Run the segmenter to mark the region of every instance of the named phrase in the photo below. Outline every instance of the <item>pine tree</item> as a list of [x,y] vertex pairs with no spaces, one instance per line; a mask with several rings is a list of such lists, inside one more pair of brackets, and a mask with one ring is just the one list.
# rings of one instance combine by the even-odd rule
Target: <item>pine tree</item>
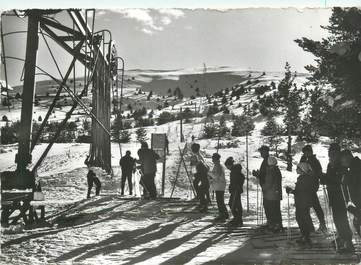
[[227,128],[226,120],[224,115],[223,114],[220,118],[218,129],[218,132],[217,133],[219,138],[224,136],[230,131],[228,127]]
[[131,133],[127,130],[122,130],[120,133],[119,142],[122,143],[128,143],[130,141],[131,137]]
[[293,83],[297,73],[292,74],[290,65],[286,61],[285,72],[285,76],[280,82],[278,86],[279,98],[279,102],[281,107],[285,113],[284,121],[286,128],[286,132],[288,137],[287,146],[287,154],[286,152],[287,160],[287,170],[292,172],[292,134],[295,134],[298,127],[300,123],[300,105],[301,101],[300,99],[299,92]]
[[240,137],[238,136],[245,136],[251,132],[255,127],[254,123],[252,119],[249,115],[245,114],[242,115],[233,117],[233,125],[231,133],[232,136]]
[[308,82],[315,87],[331,86],[332,90],[327,92],[326,96],[331,97],[330,108],[326,109],[321,130],[329,136],[334,138],[359,140],[361,136],[361,99],[360,86],[361,82],[360,67],[361,56],[360,49],[360,37],[361,11],[357,8],[344,8],[334,7],[329,21],[329,25],[324,27],[328,32],[328,37],[319,41],[303,38],[296,40],[296,43],[304,50],[313,54],[316,58],[316,65],[309,65],[305,67],[311,75]]
[[119,140],[120,131],[123,129],[122,120],[122,119],[121,115],[117,115],[114,120],[112,127],[112,128],[111,134],[113,138],[117,143]]
[[269,118],[261,132],[262,135],[267,136],[267,139],[268,143],[273,150],[274,148],[276,156],[278,156],[278,150],[279,146],[282,142],[282,138],[283,130],[282,126],[281,126],[276,122],[274,118]]
[[147,135],[147,131],[142,127],[141,127],[137,129],[136,132],[136,137],[137,141],[142,142],[146,142],[148,139]]

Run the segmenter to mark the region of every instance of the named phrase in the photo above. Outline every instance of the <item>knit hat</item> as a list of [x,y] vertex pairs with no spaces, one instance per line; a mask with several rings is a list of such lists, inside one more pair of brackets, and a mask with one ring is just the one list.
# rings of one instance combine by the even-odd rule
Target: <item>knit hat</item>
[[303,153],[308,152],[313,153],[313,150],[311,145],[305,145],[302,149],[302,151]]
[[272,156],[268,157],[268,158],[267,162],[269,166],[276,166],[277,164],[277,159],[275,157]]
[[228,157],[225,162],[226,167],[227,166],[230,166],[234,164],[234,160],[233,157]]
[[268,146],[264,145],[263,145],[257,150],[260,151],[264,151],[269,152],[269,150],[270,150]]
[[214,153],[212,156],[213,159],[219,160],[221,156],[217,153]]

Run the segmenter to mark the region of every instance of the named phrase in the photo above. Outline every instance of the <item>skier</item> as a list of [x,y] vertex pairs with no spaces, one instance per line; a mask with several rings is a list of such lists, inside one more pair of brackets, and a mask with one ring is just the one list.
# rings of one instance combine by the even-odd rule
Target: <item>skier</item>
[[96,196],[100,195],[101,183],[99,179],[96,175],[92,169],[89,169],[87,176],[87,181],[88,187],[87,198],[90,198],[91,191],[93,187],[94,183],[96,187]]
[[90,157],[88,154],[84,162],[84,164],[88,167],[87,180],[88,191],[87,194],[87,198],[90,198],[91,191],[93,187],[94,183],[96,187],[96,196],[100,194],[101,184],[100,180],[99,179],[96,175],[93,169],[90,164],[89,159],[90,161]]
[[306,247],[312,247],[312,242],[310,238],[310,234],[314,229],[314,228],[310,214],[310,209],[313,205],[313,201],[312,196],[315,191],[317,186],[314,180],[314,174],[309,163],[302,162],[297,165],[297,172],[299,175],[297,179],[296,186],[294,190],[290,187],[286,187],[286,193],[293,193],[295,197],[296,216],[296,220],[300,229],[301,234],[301,238],[296,241],[297,243]]
[[[361,161],[358,156],[353,156],[350,150],[345,150],[341,152],[341,164],[346,170],[343,181],[345,185],[345,189],[343,189],[343,193],[345,197],[348,202],[348,210],[354,214],[353,224],[358,232],[358,234],[360,230],[361,220],[359,219],[361,211]],[[350,253],[354,251],[354,247],[350,245],[346,246],[344,252]]]
[[141,146],[141,147],[138,151],[139,160],[136,162],[141,165],[140,166],[140,170],[142,175],[141,178],[140,182],[144,189],[143,193],[145,196],[148,192],[151,199],[155,199],[157,195],[156,187],[154,181],[157,169],[157,165],[156,164],[158,159],[160,158],[158,154],[149,148],[147,143],[142,141]]
[[131,158],[131,153],[128,149],[128,151],[126,151],[126,155],[121,158],[119,162],[119,164],[121,167],[122,172],[121,183],[121,195],[124,195],[124,189],[126,180],[128,180],[129,194],[132,195],[132,187],[133,189],[132,182],[132,175],[135,171],[135,160],[132,156]]
[[320,180],[323,174],[321,165],[319,161],[313,153],[313,150],[311,145],[305,145],[302,150],[303,154],[303,155],[300,160],[300,162],[305,162],[309,163],[314,173],[315,181],[317,185],[317,188],[315,192],[312,196],[312,207],[314,210],[316,214],[319,221],[319,226],[318,231],[321,232],[326,232],[327,230],[324,213],[320,204],[319,197],[318,199],[317,192],[319,188]]
[[[259,181],[260,186],[262,187],[264,185],[266,176],[266,172],[268,164],[269,151],[269,147],[265,145],[263,145],[257,150],[260,152],[261,156],[263,159],[263,161],[259,170],[253,170],[253,176],[255,176]],[[267,221],[266,226],[265,224],[262,228],[266,229],[270,228],[271,213],[272,209],[268,208],[270,204],[263,194],[263,206],[264,208]]]
[[230,170],[230,182],[229,189],[230,195],[229,204],[233,217],[229,224],[233,226],[243,226],[242,209],[241,199],[241,195],[243,192],[243,186],[245,178],[242,172],[242,166],[239,164],[235,164],[233,157],[228,157],[225,163],[226,168]]
[[224,221],[229,218],[229,215],[226,207],[224,201],[224,194],[226,186],[225,172],[223,167],[220,162],[221,157],[218,153],[214,153],[212,156],[212,161],[214,165],[214,166],[211,172],[209,172],[209,176],[211,180],[211,186],[213,190],[214,190],[216,194],[216,198],[219,215],[215,219],[215,221]]
[[[200,180],[197,176],[196,174],[197,170],[196,167],[199,162],[200,162],[209,169],[208,168],[206,164],[204,159],[200,153],[200,145],[197,143],[193,143],[191,146],[192,156],[191,154],[190,161],[191,171],[193,174],[194,179],[193,180],[193,184],[196,194],[198,200],[200,199],[199,192],[198,187],[199,189],[199,184]],[[210,192],[207,192],[207,196],[208,200],[210,198],[209,193]]]
[[196,166],[196,172],[194,175],[197,180],[198,180],[197,185],[195,188],[198,192],[198,194],[200,202],[199,208],[200,212],[205,213],[208,211],[209,200],[207,196],[208,193],[209,195],[209,187],[208,172],[208,168],[200,161],[199,161]]
[[280,206],[280,202],[282,199],[282,176],[280,171],[277,165],[277,161],[275,157],[270,156],[267,161],[268,163],[266,170],[265,182],[262,187],[263,192],[265,200],[266,208],[269,209],[270,214],[269,215],[269,225],[268,229],[273,232],[277,233],[283,230],[281,211]]
[[332,143],[329,148],[328,152],[329,160],[326,173],[321,180],[321,184],[326,184],[329,201],[329,204],[332,210],[333,220],[336,228],[337,234],[336,242],[332,243],[339,248],[340,250],[352,246],[352,232],[348,221],[347,214],[346,203],[342,194],[342,190],[341,190],[343,170],[340,159],[341,147],[336,143]]

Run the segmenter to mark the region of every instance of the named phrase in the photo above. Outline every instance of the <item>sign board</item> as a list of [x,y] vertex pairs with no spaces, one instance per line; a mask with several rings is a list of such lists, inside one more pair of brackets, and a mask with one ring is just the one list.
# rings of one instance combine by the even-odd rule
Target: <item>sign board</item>
[[152,133],[151,138],[151,149],[155,152],[160,156],[160,160],[157,161],[163,161],[162,180],[162,195],[164,195],[165,184],[165,180],[166,160],[166,152],[167,138],[166,134],[162,133],[163,134],[156,133]]
[[165,156],[166,140],[166,134],[152,133],[151,138],[151,149],[155,151],[160,157],[160,160],[163,160]]
[[158,149],[162,149],[163,151],[166,147],[166,134],[152,133],[151,138],[151,147],[153,150]]

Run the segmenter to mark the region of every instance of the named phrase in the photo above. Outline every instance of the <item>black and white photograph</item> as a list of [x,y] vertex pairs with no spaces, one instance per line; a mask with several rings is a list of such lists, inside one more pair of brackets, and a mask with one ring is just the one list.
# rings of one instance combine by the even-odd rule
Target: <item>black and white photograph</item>
[[61,8],[5,9],[1,11],[0,128],[1,220],[0,240],[1,244],[0,264],[118,264],[360,264],[361,242],[361,7],[353,6],[300,8],[292,7],[249,7],[227,9],[205,8]]

